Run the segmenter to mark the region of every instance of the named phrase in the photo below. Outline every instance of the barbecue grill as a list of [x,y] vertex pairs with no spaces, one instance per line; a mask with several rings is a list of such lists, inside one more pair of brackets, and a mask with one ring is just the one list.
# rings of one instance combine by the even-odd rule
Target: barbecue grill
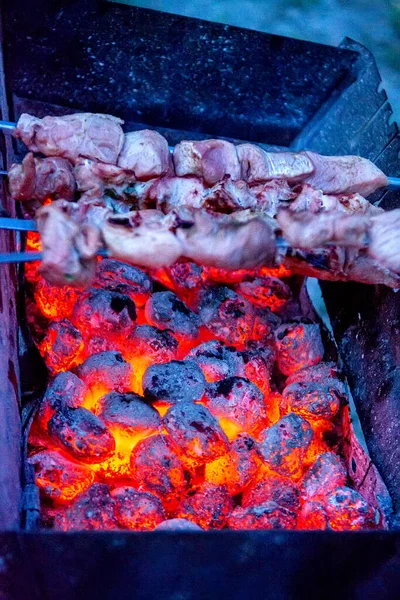
[[[33,10],[31,3],[2,1],[1,120],[16,121],[22,112],[59,115],[77,111],[96,111],[116,114],[126,120],[126,131],[148,126],[161,132],[172,146],[184,138],[203,139],[218,136],[232,141],[245,140],[257,142],[268,148],[308,149],[325,154],[358,154],[373,160],[387,175],[400,176],[400,138],[372,55],[364,48],[348,38],[337,48],[162,13],[97,1],[36,2]],[[0,587],[5,597],[24,599],[86,597],[190,598],[295,597],[375,597],[392,598],[398,596],[399,541],[394,517],[391,531],[356,533],[268,531],[253,532],[87,533],[65,534],[37,531],[38,493],[24,459],[24,440],[19,408],[22,394],[26,395],[44,375],[26,332],[18,274],[13,266],[0,268],[1,304],[0,467]],[[398,353],[399,344],[399,294],[387,288],[354,284],[321,284],[337,343],[359,415],[370,454],[388,489],[396,512],[400,507],[400,421]],[[372,200],[387,210],[400,206],[400,192],[380,189]],[[2,168],[7,169],[23,149],[1,136]],[[0,252],[16,250],[14,239],[7,231],[0,232]],[[15,206],[9,201],[3,181],[2,210],[15,217]]]

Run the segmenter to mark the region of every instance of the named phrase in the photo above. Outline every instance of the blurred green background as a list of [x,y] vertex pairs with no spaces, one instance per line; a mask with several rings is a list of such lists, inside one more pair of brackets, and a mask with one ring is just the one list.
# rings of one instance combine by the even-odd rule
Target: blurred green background
[[337,46],[346,35],[358,41],[372,51],[378,64],[384,85],[398,122],[400,121],[400,0],[233,0],[193,0],[186,2],[179,0],[115,0],[122,3],[165,11],[258,30]]

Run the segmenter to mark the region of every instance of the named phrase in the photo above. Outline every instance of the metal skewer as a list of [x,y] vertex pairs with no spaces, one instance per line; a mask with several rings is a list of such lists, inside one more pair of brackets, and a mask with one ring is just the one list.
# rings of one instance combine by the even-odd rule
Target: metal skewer
[[[0,121],[0,129],[5,133],[13,133],[16,127],[16,123],[11,122],[7,121]],[[388,188],[392,190],[400,190],[400,177],[388,177]],[[0,175],[7,175],[7,171],[0,170]],[[170,152],[173,152],[173,147],[169,146]]]

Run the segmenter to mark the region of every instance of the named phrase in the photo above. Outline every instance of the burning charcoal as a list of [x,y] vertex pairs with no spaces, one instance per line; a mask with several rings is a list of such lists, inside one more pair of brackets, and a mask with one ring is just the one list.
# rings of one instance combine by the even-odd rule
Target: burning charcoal
[[337,487],[329,496],[324,504],[325,509],[328,519],[328,523],[330,528],[337,531],[367,529],[376,528],[375,515],[375,511],[358,492],[347,487]]
[[323,345],[320,333],[319,325],[315,323],[294,323],[281,325],[275,332],[275,336],[277,352],[277,361],[280,371],[285,375],[291,375],[300,369],[314,365],[321,361],[324,353]]
[[322,501],[314,500],[308,500],[302,506],[298,516],[297,528],[301,530],[323,530],[327,529],[328,523],[327,515]]
[[252,480],[256,475],[261,465],[261,461],[258,455],[256,444],[253,438],[247,434],[240,434],[232,443],[230,447],[229,452],[220,458],[206,465],[205,474],[205,480],[216,485],[225,485],[230,495],[235,495],[241,492]]
[[54,524],[54,528],[61,531],[80,530],[111,530],[119,528],[114,513],[115,502],[110,495],[108,486],[104,484],[95,483],[82,495],[75,500],[72,505],[68,507],[56,517]]
[[131,329],[135,328],[136,322],[136,310],[134,302],[128,296],[111,291],[100,289],[91,289],[86,292],[82,293],[75,305],[73,312],[72,320],[85,337],[89,338],[93,335],[107,335],[113,338],[122,336],[124,339]]
[[226,522],[228,516],[232,510],[233,505],[226,486],[217,486],[209,482],[205,482],[199,486],[190,490],[180,505],[177,512],[177,517],[190,520],[204,529],[222,529]]
[[163,506],[160,500],[155,496],[147,492],[139,492],[131,487],[120,487],[115,489],[110,493],[115,503],[115,514],[119,525],[123,528],[138,531],[152,530],[165,519],[165,514]]
[[375,515],[375,511],[364,499],[357,491],[342,486],[335,489],[330,495],[320,499],[306,501],[300,510],[298,521],[298,529],[316,529],[320,530],[327,529],[332,529],[336,531],[371,529],[376,528]]
[[256,341],[260,340],[264,340],[270,337],[270,336],[281,324],[281,320],[278,316],[273,313],[268,309],[264,309],[255,307],[254,312],[255,314],[255,318],[253,330],[251,338]]
[[127,295],[133,300],[136,306],[140,308],[144,306],[152,291],[152,284],[151,280],[145,272],[138,268],[123,262],[113,259],[102,259],[97,267],[96,278],[94,285],[112,291]]
[[75,367],[78,363],[83,350],[83,340],[80,332],[67,318],[60,321],[53,321],[49,327],[45,338],[40,347],[40,351],[49,370],[53,374],[68,370]]
[[37,283],[34,292],[35,300],[43,315],[49,319],[68,318],[72,315],[73,309],[77,300],[81,294],[81,290],[67,286],[53,286],[45,279],[42,276]]
[[145,308],[145,314],[147,319],[150,324],[162,330],[169,329],[178,336],[187,339],[194,339],[198,336],[200,323],[199,317],[186,306],[173,292],[168,291],[166,292],[157,292],[153,294],[147,302]]
[[281,475],[288,476],[298,476],[300,472],[306,452],[313,438],[313,431],[309,423],[300,416],[291,413],[286,416],[281,418],[278,422],[263,431],[260,436],[260,453],[270,469]]
[[321,383],[312,383],[298,382],[287,386],[283,391],[281,408],[283,413],[292,412],[300,415],[309,420],[313,421],[322,419],[329,420],[333,419],[338,412],[340,407],[340,400],[335,389]]
[[178,343],[175,337],[168,331],[163,331],[149,325],[143,325],[136,328],[127,338],[128,342],[126,352],[130,359],[134,357],[142,357],[148,359],[152,362],[162,363],[170,361],[177,357]]
[[312,466],[304,476],[302,482],[302,496],[304,500],[326,496],[326,495],[337,487],[345,485],[347,477],[346,470],[340,458],[332,452],[326,452],[318,457]]
[[194,348],[190,351],[186,358],[193,360],[202,370],[207,382],[215,382],[230,376],[239,375],[243,369],[242,358],[235,352],[233,347],[226,346],[222,341],[213,340],[205,342]]
[[[265,425],[266,415],[263,394],[255,385],[248,380],[240,377],[230,377],[214,383],[207,384],[204,398],[207,406],[212,414],[218,418],[222,419],[221,424],[229,438],[232,430],[234,430],[236,434],[240,432],[246,432],[250,433]],[[225,428],[225,420],[229,429],[229,433]]]
[[80,460],[85,463],[99,463],[112,455],[115,449],[115,440],[101,419],[85,408],[64,408],[55,413],[50,420],[48,424],[48,432],[55,443],[70,454],[76,459]]
[[273,502],[294,512],[298,511],[299,505],[299,490],[295,483],[288,478],[284,477],[268,475],[263,479],[249,486],[243,493],[242,500],[242,507],[247,508],[253,506],[258,506],[268,502]]
[[294,383],[304,382],[308,383],[310,382],[321,383],[335,389],[339,396],[346,396],[346,387],[339,377],[338,366],[331,362],[329,363],[320,363],[314,366],[308,367],[297,371],[288,377],[286,381],[286,387]]
[[203,529],[191,521],[185,519],[175,518],[173,519],[166,520],[159,524],[155,529],[157,531],[200,531]]
[[238,353],[238,355],[243,365],[241,375],[250,381],[260,389],[265,394],[269,394],[270,390],[270,382],[275,358],[275,354],[270,346],[253,341],[248,344],[246,350]]
[[177,497],[186,489],[188,484],[185,475],[184,468],[178,457],[172,448],[172,444],[167,435],[155,435],[140,441],[133,450],[131,457],[131,469],[132,475],[138,486],[156,495],[162,499],[173,495]]
[[150,405],[145,403],[143,398],[137,394],[131,393],[124,394],[116,392],[111,392],[99,400],[97,413],[108,428],[112,429],[116,427],[120,429],[129,436],[134,436],[139,434],[144,436],[158,431],[161,425],[161,420],[159,414],[155,408]]
[[214,336],[229,345],[241,346],[250,339],[253,329],[255,316],[252,305],[245,299],[237,294],[232,290],[226,287],[212,287],[202,291],[200,295],[199,310],[199,314],[202,324],[209,329]]
[[163,419],[163,424],[183,462],[187,462],[192,466],[197,466],[212,461],[226,453],[228,449],[228,439],[221,428],[217,419],[202,405],[190,403],[180,403],[170,408],[165,415]]
[[95,354],[106,352],[119,352],[125,349],[124,344],[127,341],[122,339],[117,339],[114,337],[112,337],[101,335],[99,336],[91,336],[85,340],[84,349],[82,354],[85,360]]
[[147,399],[151,401],[157,401],[169,404],[175,404],[181,402],[193,402],[201,399],[205,389],[205,379],[201,369],[192,361],[187,360],[183,361],[171,361],[167,363],[151,365],[146,371],[143,377],[143,384],[144,394]]
[[228,270],[220,268],[205,266],[205,271],[208,277],[213,281],[219,283],[225,283],[231,285],[239,283],[247,277],[256,277],[259,273],[259,269],[249,270],[244,269],[236,270]]
[[290,288],[278,278],[265,276],[256,278],[247,277],[234,288],[237,292],[248,300],[255,306],[261,308],[268,308],[273,312],[277,312],[281,310],[291,296]]
[[169,289],[181,295],[185,296],[195,291],[204,285],[205,277],[204,269],[203,267],[192,262],[176,262],[170,267],[166,267],[158,269],[152,269],[149,273],[152,278],[161,283]]
[[48,422],[55,412],[67,407],[72,408],[77,408],[83,406],[88,393],[88,389],[84,382],[71,372],[61,372],[49,384],[45,394],[40,404],[38,412],[38,420],[41,427],[46,431]]
[[246,529],[253,530],[276,529],[294,529],[296,526],[296,513],[272,501],[268,501],[258,506],[252,506],[247,508],[237,507],[231,514],[228,519],[228,527],[235,530]]
[[170,277],[174,283],[177,290],[185,290],[192,291],[204,286],[204,278],[203,267],[192,262],[177,262],[169,268]]
[[94,475],[90,468],[85,465],[70,460],[57,451],[44,450],[29,458],[28,462],[35,467],[36,483],[45,496],[60,504],[69,503],[78,495],[84,492],[93,483]]
[[131,365],[125,361],[120,353],[109,351],[95,354],[90,357],[77,368],[77,374],[92,392],[93,402],[95,402],[102,396],[112,390],[123,393],[130,391],[132,385],[133,371]]

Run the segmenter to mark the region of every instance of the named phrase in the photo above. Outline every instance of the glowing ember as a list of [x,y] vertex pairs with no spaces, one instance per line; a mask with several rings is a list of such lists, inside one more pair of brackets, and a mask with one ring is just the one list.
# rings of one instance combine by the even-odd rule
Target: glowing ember
[[[211,529],[359,529],[376,527],[375,511],[358,492],[344,486],[350,482],[341,457],[343,440],[340,422],[347,391],[334,363],[323,362],[324,350],[318,325],[297,315],[298,294],[285,269],[228,272],[222,269],[205,268],[188,261],[148,272],[113,259],[100,260],[93,287],[83,291],[69,287],[55,288],[42,279],[35,264],[27,264],[33,332],[50,374],[49,384],[32,423],[29,439],[29,462],[33,467],[43,503],[42,523],[64,531],[79,529],[115,529],[175,531]],[[28,234],[28,250],[38,250],[41,242],[36,234]]]

